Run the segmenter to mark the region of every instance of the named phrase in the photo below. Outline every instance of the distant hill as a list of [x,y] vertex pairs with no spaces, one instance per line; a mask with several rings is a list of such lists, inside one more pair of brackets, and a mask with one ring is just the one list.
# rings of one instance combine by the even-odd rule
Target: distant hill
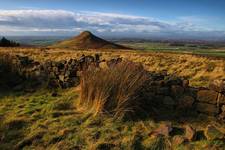
[[90,32],[89,31],[85,31],[83,32],[77,36],[67,40],[61,41],[49,47],[52,48],[67,48],[84,49],[130,49],[130,48],[120,45],[107,41],[98,37],[94,35]]
[[20,44],[13,41],[11,41],[7,39],[4,37],[0,40],[0,47],[16,47],[20,46]]

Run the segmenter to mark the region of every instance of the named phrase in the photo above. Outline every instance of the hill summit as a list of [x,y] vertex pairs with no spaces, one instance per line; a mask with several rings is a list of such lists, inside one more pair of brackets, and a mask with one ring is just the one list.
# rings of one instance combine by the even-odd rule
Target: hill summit
[[89,31],[84,31],[77,36],[67,40],[61,41],[49,47],[56,48],[68,48],[85,49],[130,49],[130,48],[110,42],[96,36]]

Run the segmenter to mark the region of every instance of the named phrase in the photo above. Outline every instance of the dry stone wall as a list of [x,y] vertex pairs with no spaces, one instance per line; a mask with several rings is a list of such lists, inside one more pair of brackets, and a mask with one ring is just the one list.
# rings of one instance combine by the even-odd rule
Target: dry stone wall
[[200,113],[211,116],[217,116],[220,120],[224,121],[225,119],[225,81],[215,81],[211,82],[209,88],[195,88],[189,86],[189,81],[184,79],[179,78],[164,74],[158,74],[150,73],[150,78],[151,76],[150,82],[146,85],[144,93],[146,98],[147,96],[149,100],[154,105],[158,106],[158,109],[164,108],[169,109],[173,112],[180,112],[187,113],[191,111],[195,111],[196,113]]
[[[143,90],[143,96],[147,98],[146,102],[159,107],[159,109],[164,108],[169,109],[173,111],[181,111],[185,112],[190,111],[195,111],[198,113],[207,114],[205,115],[215,116],[219,119],[225,121],[225,81],[213,81],[209,83],[209,88],[195,88],[189,86],[189,81],[184,79],[168,75],[165,73],[158,74],[149,72],[149,82],[145,86]],[[1,68],[6,67],[13,72],[15,72],[20,76],[25,79],[33,80],[40,85],[46,84],[50,88],[67,88],[79,85],[80,72],[85,70],[90,67],[100,67],[104,64],[110,68],[123,60],[121,58],[113,59],[105,62],[101,61],[99,55],[91,56],[83,56],[78,59],[73,59],[56,62],[54,61],[49,61],[41,63],[33,60],[26,56],[0,55],[0,73],[4,73]]]
[[6,68],[22,77],[22,78],[32,80],[40,84],[47,84],[48,87],[53,88],[66,88],[74,86],[77,86],[79,83],[79,72],[84,70],[92,66],[98,66],[99,60],[98,62],[99,57],[97,54],[95,57],[91,56],[84,56],[84,55],[79,59],[73,59],[62,61],[57,62],[53,61],[47,61],[42,63],[40,62],[35,61],[26,56],[22,56],[16,55],[17,56],[7,55],[1,55],[0,60],[0,62],[1,66]]

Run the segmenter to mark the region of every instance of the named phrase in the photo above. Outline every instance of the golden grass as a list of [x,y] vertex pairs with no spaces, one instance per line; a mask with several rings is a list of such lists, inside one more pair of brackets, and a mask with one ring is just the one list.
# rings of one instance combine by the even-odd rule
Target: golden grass
[[84,50],[62,49],[56,49],[34,48],[0,48],[0,53],[7,53],[15,55],[15,54],[26,55],[36,60],[41,61],[52,60],[56,61],[68,59],[73,58],[79,58],[82,54],[89,55],[94,55],[95,53],[99,53],[103,56],[100,58],[108,60],[115,57],[121,57],[127,60],[137,62],[141,62],[146,70],[151,71],[160,72],[166,70],[169,74],[173,74],[177,76],[184,77],[190,80],[190,84],[193,86],[207,86],[210,80],[223,79],[225,78],[224,73],[225,75],[225,60],[223,59],[203,57],[203,56],[188,54],[162,53],[150,52],[131,51],[119,50],[88,50],[90,51]]
[[[59,96],[55,97],[51,97],[53,91],[44,89],[37,91],[34,93],[11,93],[10,95],[2,97],[1,92],[0,105],[0,147],[5,150],[18,149],[61,149],[65,150],[78,149],[84,149],[107,148],[109,147],[113,149],[161,149],[170,148],[170,143],[167,142],[173,137],[165,137],[151,138],[148,134],[155,130],[162,124],[168,123],[163,121],[155,121],[151,119],[134,121],[115,121],[112,117],[104,116],[92,117],[79,112],[76,108],[69,107],[68,103],[72,103],[79,100],[78,95],[79,95],[78,90],[76,93],[74,88],[57,91]],[[224,145],[224,141],[209,141],[202,139],[190,142],[183,144],[178,148],[171,148],[174,149],[209,149],[213,147],[216,149],[223,149]],[[185,122],[185,123],[193,126],[198,131],[202,131],[208,124],[213,122],[213,119],[205,120],[207,116],[203,115],[198,121]],[[184,122],[180,123],[175,120],[171,122],[174,127],[183,128]],[[56,112],[60,113],[56,116],[51,115]],[[224,125],[220,124],[220,127],[224,129]],[[180,133],[173,134],[175,135]]]
[[128,62],[123,62],[113,67],[108,69],[104,68],[105,69],[100,69],[90,70],[83,72],[81,79],[81,85],[80,100],[77,108],[85,109],[83,111],[92,113],[95,116],[99,114],[108,114],[112,116],[117,119],[121,119],[125,116],[130,115],[134,113],[138,110],[141,102],[140,95],[140,91],[147,79],[147,77],[144,70],[141,66],[134,63]]

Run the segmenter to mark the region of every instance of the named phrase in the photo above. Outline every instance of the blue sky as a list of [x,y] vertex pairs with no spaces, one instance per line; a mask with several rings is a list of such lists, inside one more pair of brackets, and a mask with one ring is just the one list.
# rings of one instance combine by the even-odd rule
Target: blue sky
[[153,0],[88,0],[6,0],[0,0],[0,34],[7,35],[72,35],[82,31],[83,30],[90,30],[98,34],[104,35],[144,37],[153,36],[185,36],[187,37],[192,36],[213,37],[225,37],[225,0]]

